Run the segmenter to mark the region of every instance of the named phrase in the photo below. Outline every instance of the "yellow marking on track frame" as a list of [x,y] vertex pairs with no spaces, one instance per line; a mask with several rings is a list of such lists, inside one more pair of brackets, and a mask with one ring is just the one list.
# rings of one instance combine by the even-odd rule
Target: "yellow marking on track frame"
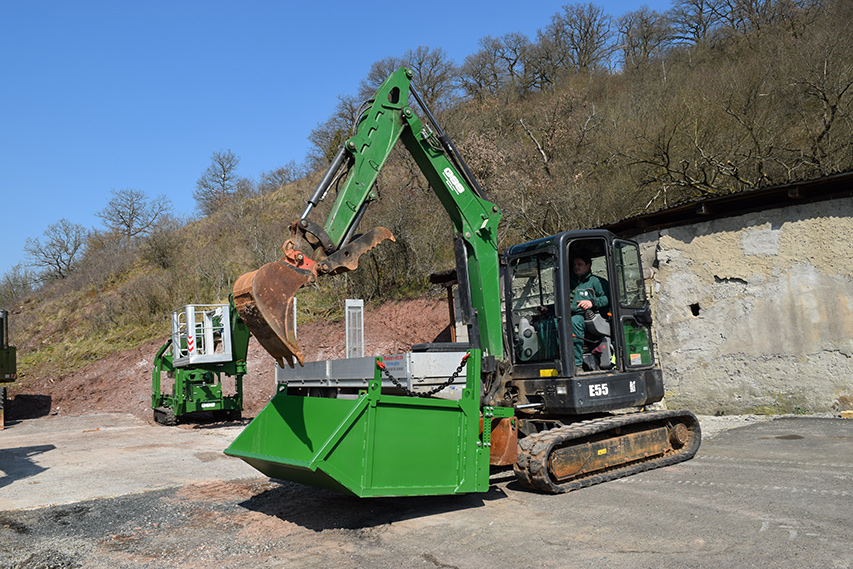
[[599,456],[602,455],[607,454],[607,449],[605,448],[601,449],[600,448],[597,452]]
[[558,373],[557,369],[544,369],[540,370],[540,377],[555,377],[559,374]]

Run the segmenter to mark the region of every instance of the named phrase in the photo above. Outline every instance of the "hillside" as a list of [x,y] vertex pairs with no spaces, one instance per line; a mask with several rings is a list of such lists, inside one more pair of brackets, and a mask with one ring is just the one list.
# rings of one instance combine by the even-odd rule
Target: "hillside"
[[[416,84],[501,217],[496,237],[497,249],[567,230],[593,228],[634,215],[701,198],[821,177],[853,168],[853,2],[831,0],[810,2],[714,3],[713,14],[684,12],[683,8],[712,9],[702,3],[676,2],[665,15],[642,9],[617,20],[598,19],[610,38],[619,38],[608,51],[580,65],[577,50],[557,40],[581,24],[587,7],[568,5],[535,42],[512,34],[480,42],[481,49],[456,66],[440,48],[418,50],[405,59],[375,61],[358,97],[340,97],[340,109],[308,137],[314,147],[305,165],[290,164],[249,178],[237,170],[240,158],[229,151],[213,153],[211,163],[195,184],[199,217],[179,218],[167,207],[169,198],[131,189],[117,190],[99,212],[104,228],[86,228],[62,218],[27,243],[28,262],[0,277],[0,305],[10,311],[10,336],[19,349],[19,381],[12,389],[57,412],[93,405],[145,407],[147,365],[164,335],[171,310],[188,303],[225,303],[238,276],[280,258],[290,222],[299,219],[333,155],[359,122],[361,103],[393,69],[404,63],[413,69]],[[340,317],[346,298],[361,298],[369,305],[440,294],[427,275],[454,268],[453,228],[413,158],[397,146],[385,163],[358,231],[384,226],[396,237],[361,256],[358,270],[322,279],[300,292],[298,310],[303,335]],[[349,179],[343,168],[327,198],[311,211],[308,220],[320,224],[330,213],[335,194]],[[385,342],[411,343],[404,332],[390,327],[376,331]],[[314,357],[325,358],[340,345],[318,336]],[[113,382],[128,390],[110,400]]]
[[[47,415],[68,416],[107,412],[126,413],[151,421],[152,411],[150,406],[152,361],[157,350],[165,339],[147,341],[138,347],[109,354],[77,371],[63,375],[40,372],[25,376],[20,384],[10,387],[10,400],[6,415],[8,421]],[[422,299],[389,302],[375,309],[366,309],[364,322],[366,356],[406,352],[412,344],[433,341],[445,333],[449,317],[445,299]],[[244,379],[245,417],[254,417],[274,393],[274,371],[272,359],[252,337],[249,348],[248,374]],[[344,349],[344,323],[339,321],[307,323],[298,327],[299,340],[308,361],[343,358]]]

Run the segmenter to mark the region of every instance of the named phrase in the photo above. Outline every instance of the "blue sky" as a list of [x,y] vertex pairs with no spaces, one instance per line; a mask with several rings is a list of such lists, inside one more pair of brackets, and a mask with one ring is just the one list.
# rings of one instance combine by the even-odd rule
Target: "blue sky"
[[[520,31],[532,39],[568,1],[444,1],[391,3],[259,1],[88,1],[0,0],[0,207],[2,234],[0,276],[26,258],[23,249],[27,237],[40,237],[47,226],[63,218],[90,228],[102,227],[95,214],[106,206],[112,190],[134,188],[153,196],[167,194],[179,216],[194,214],[192,193],[213,152],[229,149],[241,158],[239,173],[249,178],[307,156],[309,132],[333,113],[339,95],[355,94],[372,62],[421,46],[442,47],[457,64],[476,51],[479,38]],[[669,1],[621,1],[597,2],[615,17],[645,5],[661,12],[669,8]]]

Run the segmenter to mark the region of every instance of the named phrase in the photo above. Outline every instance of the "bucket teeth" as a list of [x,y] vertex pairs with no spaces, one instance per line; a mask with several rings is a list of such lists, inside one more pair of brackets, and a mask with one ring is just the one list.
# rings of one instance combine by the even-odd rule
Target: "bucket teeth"
[[285,360],[290,367],[294,367],[294,359],[303,367],[304,357],[296,341],[293,310],[293,297],[301,287],[316,278],[311,271],[296,268],[284,262],[273,262],[263,266],[258,270],[243,274],[237,280],[233,289],[234,303],[242,319],[264,349],[283,367]]

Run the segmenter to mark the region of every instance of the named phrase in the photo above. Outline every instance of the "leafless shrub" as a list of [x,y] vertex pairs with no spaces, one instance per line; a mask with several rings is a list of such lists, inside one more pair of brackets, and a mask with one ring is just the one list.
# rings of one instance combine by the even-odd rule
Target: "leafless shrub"
[[85,250],[87,231],[82,225],[73,223],[64,218],[49,226],[43,233],[44,240],[37,238],[28,238],[25,243],[24,250],[33,265],[41,269],[43,278],[48,280],[55,279],[64,279],[75,269],[78,261]]
[[19,263],[15,265],[0,278],[0,307],[7,307],[22,300],[34,290],[37,278],[35,274]]

